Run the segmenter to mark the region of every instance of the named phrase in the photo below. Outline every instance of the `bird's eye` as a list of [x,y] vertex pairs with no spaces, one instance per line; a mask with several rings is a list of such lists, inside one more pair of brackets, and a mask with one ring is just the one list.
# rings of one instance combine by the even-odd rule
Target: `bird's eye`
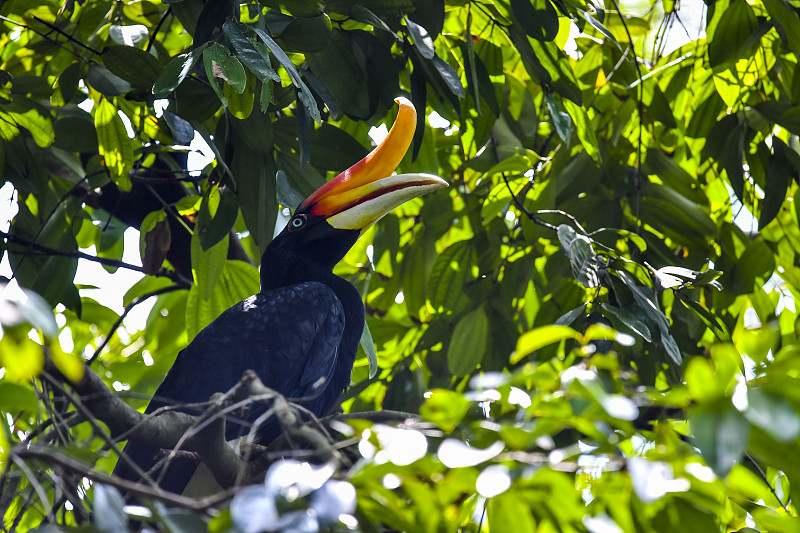
[[300,229],[305,226],[307,222],[307,218],[305,214],[297,214],[289,221],[290,229],[295,230]]

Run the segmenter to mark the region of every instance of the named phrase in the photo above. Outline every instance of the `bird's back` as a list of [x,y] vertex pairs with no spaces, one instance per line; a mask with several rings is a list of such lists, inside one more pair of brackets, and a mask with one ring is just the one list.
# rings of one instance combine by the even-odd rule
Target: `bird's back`
[[[146,413],[151,413],[160,407],[207,402],[214,393],[227,391],[237,383],[245,370],[254,370],[264,384],[289,399],[305,399],[302,404],[320,417],[328,414],[349,382],[351,362],[344,373],[337,365],[346,317],[341,302],[328,286],[319,282],[305,282],[299,284],[267,291],[246,299],[227,310],[198,334],[188,346],[181,352],[147,408]],[[175,492],[182,492],[197,467],[197,462],[182,456],[172,460],[167,472],[150,473],[156,479],[161,477],[160,487]],[[158,460],[159,448],[130,440],[123,451],[144,471],[151,469]],[[251,423],[270,406],[259,406],[249,411],[244,423],[228,420],[226,435],[229,440],[248,433]],[[260,442],[266,444],[278,436],[280,429],[275,421],[269,419],[258,431]],[[114,473],[129,480],[138,480],[138,476],[124,460],[119,460]],[[343,348],[352,352],[347,359],[354,357],[356,345]],[[194,410],[191,414],[199,414],[203,410]]]

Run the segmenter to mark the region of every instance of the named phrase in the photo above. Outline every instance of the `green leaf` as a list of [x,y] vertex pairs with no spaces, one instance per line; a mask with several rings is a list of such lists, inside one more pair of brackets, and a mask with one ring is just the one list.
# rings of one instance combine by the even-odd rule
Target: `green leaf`
[[225,97],[228,102],[227,110],[233,118],[243,120],[249,117],[253,111],[255,99],[255,79],[252,75],[246,76],[246,89],[241,93],[237,93],[233,87],[229,84],[225,84],[222,89]]
[[584,235],[579,235],[569,226],[563,224],[558,227],[557,231],[558,237],[570,260],[571,267],[576,280],[588,288],[594,288],[599,286],[599,276],[600,264],[592,247],[592,240]]
[[77,116],[67,116],[59,119],[53,124],[54,136],[54,145],[58,148],[72,152],[92,152],[98,150],[98,144],[97,133],[91,116],[87,112]]
[[447,309],[453,309],[462,296],[465,283],[473,278],[472,265],[476,262],[473,242],[468,240],[454,243],[444,250],[437,258],[430,273],[428,283],[427,296],[431,304],[435,308],[442,306]]
[[577,136],[583,147],[592,158],[598,166],[602,164],[602,157],[600,153],[597,139],[594,132],[594,127],[589,120],[588,116],[585,109],[569,100],[565,98],[563,105],[576,127]]
[[374,106],[371,102],[368,90],[368,81],[354,53],[348,33],[340,30],[334,30],[331,35],[329,46],[317,52],[306,54],[306,58],[309,66],[314,75],[328,88],[342,111],[351,117],[365,119],[371,116]]
[[131,184],[129,175],[133,166],[133,147],[124,125],[117,113],[117,108],[106,99],[101,98],[94,108],[94,121],[98,140],[99,152],[112,179],[118,187],[124,191],[130,190]]
[[167,64],[154,82],[152,89],[153,94],[159,96],[163,96],[175,90],[190,72],[196,63],[202,56],[203,52],[208,45],[207,43],[195,48],[191,52],[178,55]]
[[117,76],[104,66],[99,64],[93,64],[89,66],[86,77],[86,81],[96,90],[106,96],[118,96],[129,91],[132,87],[130,83]]
[[294,85],[299,88],[301,99],[304,102],[310,115],[315,122],[321,122],[319,110],[316,105],[313,96],[308,88],[301,78],[300,75],[292,62],[286,54],[271,37],[262,30],[258,29],[254,29],[255,34],[257,35],[275,56],[278,61],[284,68],[291,78]]
[[611,319],[615,319],[627,330],[648,342],[653,342],[649,328],[643,322],[627,311],[621,308],[608,304],[602,303],[601,307]]
[[5,380],[0,381],[0,410],[7,412],[15,413],[20,411],[39,412],[40,406],[36,394],[28,383],[12,383]]
[[368,325],[365,320],[364,327],[360,340],[360,345],[367,356],[369,365],[369,371],[368,378],[372,379],[377,375],[378,369],[377,356],[373,339]]
[[311,142],[312,150],[310,163],[319,170],[328,170],[338,172],[344,171],[367,155],[369,151],[351,135],[344,130],[330,124],[326,122],[313,131]]
[[98,483],[93,486],[94,501],[93,499],[94,508],[93,521],[97,530],[103,533],[112,533],[126,530],[128,519],[123,509],[124,505],[123,497],[115,487],[105,485]]
[[531,507],[515,492],[506,492],[490,499],[487,503],[487,522],[492,531],[513,531],[519,533],[534,533],[536,530],[536,524],[531,513]]
[[8,115],[18,126],[27,130],[31,135],[35,143],[40,147],[45,148],[51,145],[55,139],[55,135],[52,123],[49,116],[44,117],[36,108],[21,113],[9,111]]
[[749,432],[749,426],[747,420],[731,406],[721,412],[704,412],[691,414],[689,419],[695,445],[699,448],[708,465],[719,476],[724,478],[739,461],[743,455],[747,447]]
[[271,153],[267,154],[255,151],[249,147],[236,142],[230,169],[236,177],[238,190],[238,201],[245,223],[258,246],[263,251],[271,240],[274,232],[278,212],[276,174],[275,164]]
[[463,376],[472,372],[483,359],[486,349],[489,326],[488,319],[483,307],[480,307],[461,318],[454,329],[447,353],[448,366],[453,376]]
[[564,142],[569,143],[571,138],[572,126],[572,120],[569,114],[563,110],[561,104],[552,93],[547,93],[545,97],[547,108],[554,126],[558,135]]
[[564,326],[569,326],[576,320],[580,317],[585,316],[586,314],[587,303],[584,303],[565,313],[558,318],[554,323],[555,325]]
[[732,277],[730,289],[734,294],[746,294],[752,292],[754,286],[759,278],[764,281],[768,279],[776,268],[775,256],[763,238],[758,238],[748,244],[741,256],[738,259],[731,273]]
[[578,9],[578,11],[585,20],[598,31],[615,44],[620,51],[622,51],[622,47],[619,43],[617,39],[612,32],[593,16],[584,10]]
[[211,187],[201,203],[195,227],[194,234],[198,236],[202,249],[206,251],[220,241],[227,238],[238,214],[238,203],[235,194],[228,188],[221,188]]
[[[204,298],[205,287],[201,287],[196,283],[191,287],[186,303],[186,330],[190,341],[205,327],[224,311],[240,301],[258,292],[259,288],[259,273],[255,267],[242,261],[231,260],[225,262],[223,257],[223,267],[217,283],[211,288],[212,292],[209,299]],[[224,240],[215,247],[221,247]],[[207,253],[215,253],[213,248]]]
[[438,56],[434,56],[432,62],[436,70],[440,75],[448,88],[454,95],[460,98],[465,98],[466,93],[459,76],[455,69],[448,63]]
[[728,62],[740,58],[748,42],[748,37],[758,28],[758,22],[752,7],[746,0],[732,0],[729,6],[725,8],[713,33],[709,38],[708,54],[710,67],[719,67]]
[[218,242],[207,250],[203,250],[198,232],[196,230],[191,239],[192,270],[194,282],[193,288],[197,286],[204,301],[208,301],[211,297],[216,285],[222,274],[225,265],[227,261],[228,239],[223,239]]
[[522,27],[528,36],[540,41],[551,41],[555,38],[559,28],[558,14],[549,0],[511,0],[510,2],[512,11],[517,21]]
[[426,29],[406,17],[405,20],[406,24],[413,41],[413,44],[424,58],[430,60],[434,58],[435,53],[433,40]]
[[426,420],[433,423],[447,433],[452,432],[458,425],[466,414],[470,407],[471,403],[459,393],[453,391],[440,389],[436,389],[431,391],[430,395],[426,398],[425,402],[420,408],[420,415]]
[[661,336],[661,341],[668,355],[674,363],[680,365],[682,360],[681,352],[676,343],[669,328],[669,322],[665,314],[659,307],[656,295],[652,289],[644,287],[638,284],[632,276],[626,272],[621,270],[616,272],[617,275],[630,290],[639,308],[658,326]]
[[240,61],[234,56],[230,56],[230,51],[224,46],[218,43],[212,43],[203,53],[206,71],[209,81],[213,86],[217,86],[216,80],[220,79],[231,86],[238,94],[242,94],[245,89],[247,81],[246,73]]
[[223,31],[230,41],[234,48],[238,57],[242,62],[260,81],[265,82],[271,80],[279,83],[281,81],[280,77],[272,68],[268,50],[262,43],[253,44],[245,35],[237,24],[229,20],[223,24]]
[[789,47],[794,53],[796,57],[800,57],[800,19],[797,12],[792,10],[791,7],[781,0],[764,0],[764,4],[773,24],[781,35],[781,39],[787,42]]
[[284,42],[291,48],[304,53],[311,53],[321,50],[330,44],[330,40],[332,29],[330,18],[325,14],[313,16],[296,17],[281,31],[279,37]]
[[520,337],[517,343],[516,350],[511,356],[509,361],[512,365],[517,363],[532,353],[548,345],[570,339],[580,339],[580,334],[570,327],[559,325],[546,325],[527,332]]
[[778,136],[773,136],[772,141],[773,154],[768,163],[765,176],[764,197],[758,222],[759,226],[763,228],[775,218],[785,202],[788,189],[792,176],[797,174],[791,163],[789,153],[790,149]]
[[146,91],[151,89],[161,73],[161,66],[158,60],[152,55],[133,46],[113,45],[105,48],[101,56],[104,66],[115,75],[130,83],[134,88]]
[[40,374],[44,366],[44,358],[43,347],[26,336],[18,340],[5,333],[0,342],[0,366],[5,368],[4,379],[17,384],[27,383]]
[[748,392],[748,405],[743,414],[748,421],[764,430],[777,440],[783,442],[794,442],[800,434],[800,416],[788,401],[782,398],[778,398],[759,389],[751,388]]

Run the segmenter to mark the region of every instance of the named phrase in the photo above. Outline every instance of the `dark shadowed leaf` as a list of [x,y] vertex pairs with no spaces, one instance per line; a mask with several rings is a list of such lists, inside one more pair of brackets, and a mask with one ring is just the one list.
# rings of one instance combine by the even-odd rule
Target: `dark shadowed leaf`
[[511,0],[511,7],[515,18],[529,36],[541,41],[550,41],[555,39],[559,27],[558,16],[555,9],[549,0]]
[[430,60],[435,56],[435,53],[433,40],[426,29],[418,24],[407,18],[405,20],[410,34],[415,45],[423,57]]
[[118,490],[114,487],[100,484],[96,484],[93,489],[94,497],[94,524],[97,529],[104,533],[115,533],[127,529],[127,517],[123,509],[124,501]]
[[750,388],[747,395],[748,406],[744,413],[745,418],[753,424],[759,427],[781,442],[794,442],[800,434],[800,417],[789,402],[784,399],[773,396],[759,389]]
[[112,73],[130,83],[133,87],[143,91],[149,91],[153,86],[161,71],[161,66],[156,57],[142,50],[131,46],[114,45],[104,48],[102,55],[103,63]]
[[158,95],[164,95],[176,89],[189,73],[200,58],[207,45],[205,44],[193,49],[190,53],[181,54],[172,59],[161,72],[155,81],[152,90],[153,94]]
[[717,475],[724,478],[740,460],[747,446],[749,427],[747,420],[731,406],[721,412],[711,412],[697,413],[690,415],[690,423],[695,445],[701,450],[704,459]]
[[269,79],[280,83],[280,76],[272,69],[268,51],[265,46],[261,43],[254,44],[247,38],[238,25],[229,20],[223,24],[223,31],[230,41],[234,48],[238,57],[260,81],[264,82]]
[[758,25],[757,19],[752,7],[745,0],[733,0],[728,7],[724,9],[709,45],[708,50],[709,63],[713,67],[718,67],[729,61],[738,59],[743,51],[743,47],[751,33],[755,31]]
[[114,74],[103,65],[95,64],[91,64],[88,70],[86,80],[91,86],[99,92],[107,96],[117,96],[125,93],[131,89],[131,84],[127,81]]

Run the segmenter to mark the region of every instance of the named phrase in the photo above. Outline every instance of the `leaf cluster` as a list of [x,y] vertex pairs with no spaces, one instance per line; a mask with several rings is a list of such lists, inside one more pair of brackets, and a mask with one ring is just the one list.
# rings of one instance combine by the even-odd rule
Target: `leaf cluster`
[[[425,531],[795,531],[800,482],[799,326],[800,242],[797,202],[800,179],[800,16],[795,2],[724,0],[707,3],[702,35],[673,44],[685,14],[675,2],[654,2],[639,13],[611,1],[512,0],[266,0],[244,3],[196,0],[99,2],[10,2],[0,6],[0,178],[17,206],[1,248],[24,297],[4,293],[0,311],[2,505],[5,529],[116,530],[128,519],[117,493],[101,484],[82,483],[80,473],[14,454],[30,443],[52,447],[91,468],[110,471],[117,457],[103,428],[77,416],[80,403],[41,372],[48,356],[67,377],[84,362],[135,407],[143,407],[181,348],[222,310],[258,290],[258,258],[292,208],[328,178],[364,157],[379,126],[391,123],[395,96],[407,95],[420,113],[414,142],[397,172],[431,172],[446,178],[452,187],[400,207],[363,236],[335,271],[358,287],[367,307],[367,327],[343,407],[347,413],[391,409],[419,414],[421,423],[401,428],[354,418],[339,427],[342,444],[355,459],[312,488],[291,483],[244,489],[236,505],[214,507],[214,518],[151,504],[152,520],[169,531],[253,531],[300,528]],[[74,279],[84,261],[140,275],[115,310]],[[123,260],[129,227],[138,230],[141,266]],[[125,322],[127,314],[145,302],[153,304],[142,332]],[[197,164],[192,147],[204,144],[210,157]]]

